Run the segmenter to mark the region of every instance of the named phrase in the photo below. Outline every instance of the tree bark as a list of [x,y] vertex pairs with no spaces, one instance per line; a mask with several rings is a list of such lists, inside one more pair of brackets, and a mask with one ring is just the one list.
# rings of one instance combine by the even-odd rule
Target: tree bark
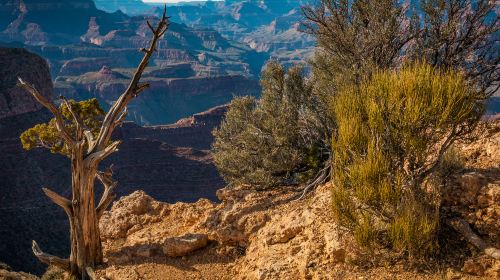
[[94,198],[94,181],[97,171],[97,166],[88,166],[82,157],[82,152],[83,146],[76,148],[72,158],[72,205],[73,213],[71,226],[71,246],[72,250],[69,263],[76,264],[71,270],[72,275],[81,275],[81,279],[86,279],[86,268],[102,263],[102,250],[100,242],[100,236]]

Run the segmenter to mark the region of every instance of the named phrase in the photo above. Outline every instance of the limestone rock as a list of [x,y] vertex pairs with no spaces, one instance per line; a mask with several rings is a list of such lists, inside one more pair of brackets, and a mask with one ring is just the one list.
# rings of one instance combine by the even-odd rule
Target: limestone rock
[[175,257],[184,256],[196,250],[206,247],[208,243],[208,236],[205,234],[186,234],[185,236],[179,237],[168,238],[163,245],[162,249],[164,254],[169,257]]
[[157,221],[161,218],[162,210],[164,210],[164,206],[146,194],[142,191],[137,191],[123,199],[114,203],[111,212],[106,212],[103,216],[100,225],[101,234],[103,239],[118,238],[122,238],[135,231],[139,230],[145,224]]

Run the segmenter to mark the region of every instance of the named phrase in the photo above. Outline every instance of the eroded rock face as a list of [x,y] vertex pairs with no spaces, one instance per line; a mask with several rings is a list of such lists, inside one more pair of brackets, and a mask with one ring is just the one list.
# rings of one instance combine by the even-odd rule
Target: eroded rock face
[[[152,77],[144,77],[143,82],[150,82],[150,88],[145,92],[137,97],[132,105],[128,107],[129,119],[141,124],[156,125],[171,123],[190,115],[230,102],[234,96],[244,94],[255,95],[259,88],[258,82],[239,75],[227,75],[216,77],[206,77],[172,78],[166,75],[162,78]],[[76,77],[58,78],[55,92],[78,100],[96,97],[106,110],[112,103],[128,86],[129,78],[107,66],[103,66],[99,71],[86,73]],[[107,73],[102,71],[108,69]]]
[[333,274],[333,267],[344,263],[348,254],[352,257],[355,252],[349,247],[352,241],[348,235],[332,221],[331,211],[328,211],[330,203],[330,185],[324,185],[318,189],[314,195],[305,203],[294,201],[272,209],[269,220],[262,228],[250,236],[245,255],[237,261],[235,268],[243,279],[329,279]]
[[142,191],[135,191],[130,195],[120,200],[113,205],[113,216],[108,213],[102,217],[100,231],[101,229],[102,239],[117,238],[123,238],[140,229],[144,224],[159,221],[162,217],[161,213],[165,207],[162,204],[156,201],[151,197],[147,195]]
[[[137,213],[126,215],[131,224],[127,226],[127,234],[113,235],[105,241],[105,255],[109,260],[108,266],[98,271],[98,275],[108,275],[113,280],[125,275],[135,275],[130,280],[145,277],[149,279],[196,279],[200,277],[207,279],[395,279],[442,279],[443,272],[431,274],[405,270],[401,264],[370,268],[366,270],[352,264],[359,264],[376,262],[373,257],[355,245],[352,234],[336,224],[331,211],[331,185],[320,186],[308,199],[298,201],[293,199],[298,194],[290,188],[257,192],[243,187],[224,188],[216,191],[221,203],[215,204],[202,199],[195,203],[157,204],[139,192],[116,203],[106,217],[118,217],[123,213]],[[449,186],[454,192],[445,194],[443,207],[451,207],[455,214],[463,214],[475,231],[493,245],[498,239],[498,189],[497,182],[499,174],[493,152],[483,151],[482,146],[476,146],[476,154],[489,153],[478,157],[485,159],[480,168],[473,169],[478,163],[470,163],[469,170],[453,177]],[[467,260],[463,265],[447,269],[446,276],[451,279],[494,279],[498,278],[500,261],[480,255]],[[116,227],[122,223],[113,218],[106,227]],[[487,136],[497,137],[500,130]],[[161,218],[149,219],[152,214]],[[378,254],[388,253],[382,249]],[[145,217],[140,222],[136,217]],[[485,139],[480,138],[478,144]]]
[[[125,263],[133,261],[136,257],[145,258],[162,255],[170,257],[184,256],[208,245],[208,235],[204,233],[196,233],[193,227],[205,213],[209,213],[214,207],[213,203],[205,199],[195,202],[196,208],[186,203],[167,204],[156,201],[142,191],[137,191],[114,203],[111,211],[105,213],[101,219],[100,226],[104,247],[107,251],[106,257],[116,263]],[[115,244],[120,244],[119,248]]]
[[498,229],[500,228],[500,121],[492,121],[480,126],[479,130],[481,133],[476,140],[471,144],[459,143],[457,146],[464,158],[466,170],[453,175],[446,180],[444,188],[443,207],[448,208],[453,212],[465,219],[473,228],[478,233],[484,237],[496,247],[500,247],[500,233]]
[[[307,203],[303,201],[291,201],[296,193],[288,191],[279,191],[257,192],[244,189],[221,189],[217,193],[222,202],[218,204],[208,203],[204,199],[192,204],[181,203],[167,204],[155,202],[139,191],[114,204],[112,209],[104,215],[101,225],[103,233],[107,233],[106,228],[123,228],[127,234],[106,234],[105,247],[105,256],[111,263],[116,265],[101,271],[102,275],[117,275],[127,270],[127,266],[138,261],[156,260],[159,256],[176,257],[183,256],[188,260],[192,254],[203,255],[212,249],[204,249],[211,241],[220,254],[226,254],[239,248],[245,248],[246,252],[231,265],[230,269],[237,279],[302,279],[327,277],[331,273],[330,268],[338,264],[343,264],[347,258],[353,254],[348,246],[352,243],[335,224],[331,222],[332,217],[325,209],[329,207],[330,199],[329,184],[321,187]],[[151,215],[157,215],[160,219],[150,219]],[[220,278],[208,279],[229,279],[220,274]],[[136,217],[143,217],[140,222]]]
[[52,94],[52,83],[48,66],[44,59],[23,49],[7,48],[0,48],[0,119],[7,117],[40,110],[42,107],[29,93],[17,86],[17,78],[19,77],[29,83],[34,85],[40,92],[43,96],[50,99]]

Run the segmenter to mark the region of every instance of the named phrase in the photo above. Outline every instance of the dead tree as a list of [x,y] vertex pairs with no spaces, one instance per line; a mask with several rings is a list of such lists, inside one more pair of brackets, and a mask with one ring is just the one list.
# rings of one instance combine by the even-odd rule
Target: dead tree
[[[169,23],[165,10],[156,27],[147,22],[153,34],[149,47],[141,49],[144,55],[124,93],[116,100],[104,118],[98,135],[96,139],[76,113],[71,110],[71,106],[67,105],[76,124],[76,133],[71,133],[63,118],[61,110],[50,100],[46,98],[33,86],[19,78],[19,86],[25,89],[40,103],[48,109],[55,116],[57,131],[67,147],[70,154],[72,180],[71,187],[72,195],[71,199],[62,196],[46,188],[43,189],[44,193],[56,204],[63,208],[69,218],[70,226],[71,254],[68,260],[44,253],[34,240],[32,248],[36,257],[43,263],[60,267],[79,279],[88,279],[93,277],[93,267],[103,262],[103,256],[99,226],[99,221],[103,213],[115,197],[114,190],[116,186],[110,169],[104,172],[98,170],[99,163],[118,149],[121,141],[114,141],[110,139],[115,128],[122,123],[127,114],[126,105],[140,93],[150,86],[146,83],[139,82],[152,54],[156,51],[158,41],[168,29]],[[104,190],[101,198],[96,207],[94,199],[94,193],[95,177],[103,184]]]

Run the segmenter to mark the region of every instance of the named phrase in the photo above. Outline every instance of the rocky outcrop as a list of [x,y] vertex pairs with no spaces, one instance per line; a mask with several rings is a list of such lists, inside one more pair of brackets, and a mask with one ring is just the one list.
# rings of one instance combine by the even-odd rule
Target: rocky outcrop
[[23,49],[0,48],[0,119],[7,117],[40,110],[42,106],[31,96],[17,86],[17,78],[19,77],[25,80],[29,83],[35,85],[46,98],[51,98],[52,94],[52,84],[47,63],[41,58]]
[[[104,240],[107,265],[97,271],[98,275],[112,279],[120,279],[126,275],[131,279],[248,279],[444,279],[497,279],[500,275],[500,262],[482,254],[470,255],[468,259],[464,259],[464,242],[459,240],[461,258],[442,263],[432,268],[433,261],[427,260],[428,271],[419,271],[411,268],[406,261],[401,261],[387,250],[375,248],[369,253],[355,244],[352,234],[335,223],[331,211],[330,184],[320,187],[305,200],[295,200],[298,193],[291,187],[265,191],[254,191],[242,187],[224,188],[216,192],[221,202],[217,204],[204,200],[189,204],[185,203],[166,204],[155,201],[142,192],[138,192],[115,203],[100,224],[102,232],[106,233]],[[457,193],[444,197],[443,207],[456,207],[454,216],[458,208],[474,215],[470,223],[474,230],[490,244],[497,242],[498,204],[497,187],[483,183],[497,180],[499,172],[495,169],[499,161],[494,157],[500,144],[494,141],[490,152],[482,146],[489,139],[498,139],[500,122],[490,124],[493,128],[479,137],[475,142],[457,145],[466,156],[470,151],[483,159],[479,162],[466,160],[469,170],[456,175],[450,182],[449,188],[453,188]],[[482,177],[470,172],[474,168],[493,168],[490,173],[483,173]],[[165,249],[165,244],[172,244],[179,250]],[[494,215],[484,219],[483,213]],[[486,223],[478,223],[478,217]]]
[[458,143],[457,147],[464,163],[464,169],[460,172],[453,174],[445,180],[444,187],[443,207],[453,214],[462,218],[468,222],[475,231],[485,238],[488,243],[498,248],[500,247],[500,233],[498,230],[500,227],[500,120],[483,123],[478,127],[474,142],[470,143]]
[[[64,162],[63,156],[51,155],[49,151],[36,151],[29,153],[23,150],[19,138],[22,132],[38,123],[50,120],[51,116],[46,110],[40,110],[41,106],[27,93],[16,87],[16,80],[19,75],[27,82],[35,84],[46,98],[51,98],[52,92],[52,84],[46,62],[40,57],[30,53],[23,49],[8,49],[2,48],[0,52],[0,153],[3,157],[0,161],[0,223],[5,230],[0,230],[0,262],[7,262],[16,271],[21,270],[33,272],[40,272],[43,266],[38,264],[32,256],[30,242],[32,238],[40,238],[43,243],[56,244],[54,238],[65,231],[64,215],[58,215],[58,209],[45,202],[41,193],[37,192],[42,184],[57,186],[56,190],[60,191],[68,184],[65,180],[66,170],[62,171],[58,170]],[[53,253],[64,253],[65,246],[53,246]]]

